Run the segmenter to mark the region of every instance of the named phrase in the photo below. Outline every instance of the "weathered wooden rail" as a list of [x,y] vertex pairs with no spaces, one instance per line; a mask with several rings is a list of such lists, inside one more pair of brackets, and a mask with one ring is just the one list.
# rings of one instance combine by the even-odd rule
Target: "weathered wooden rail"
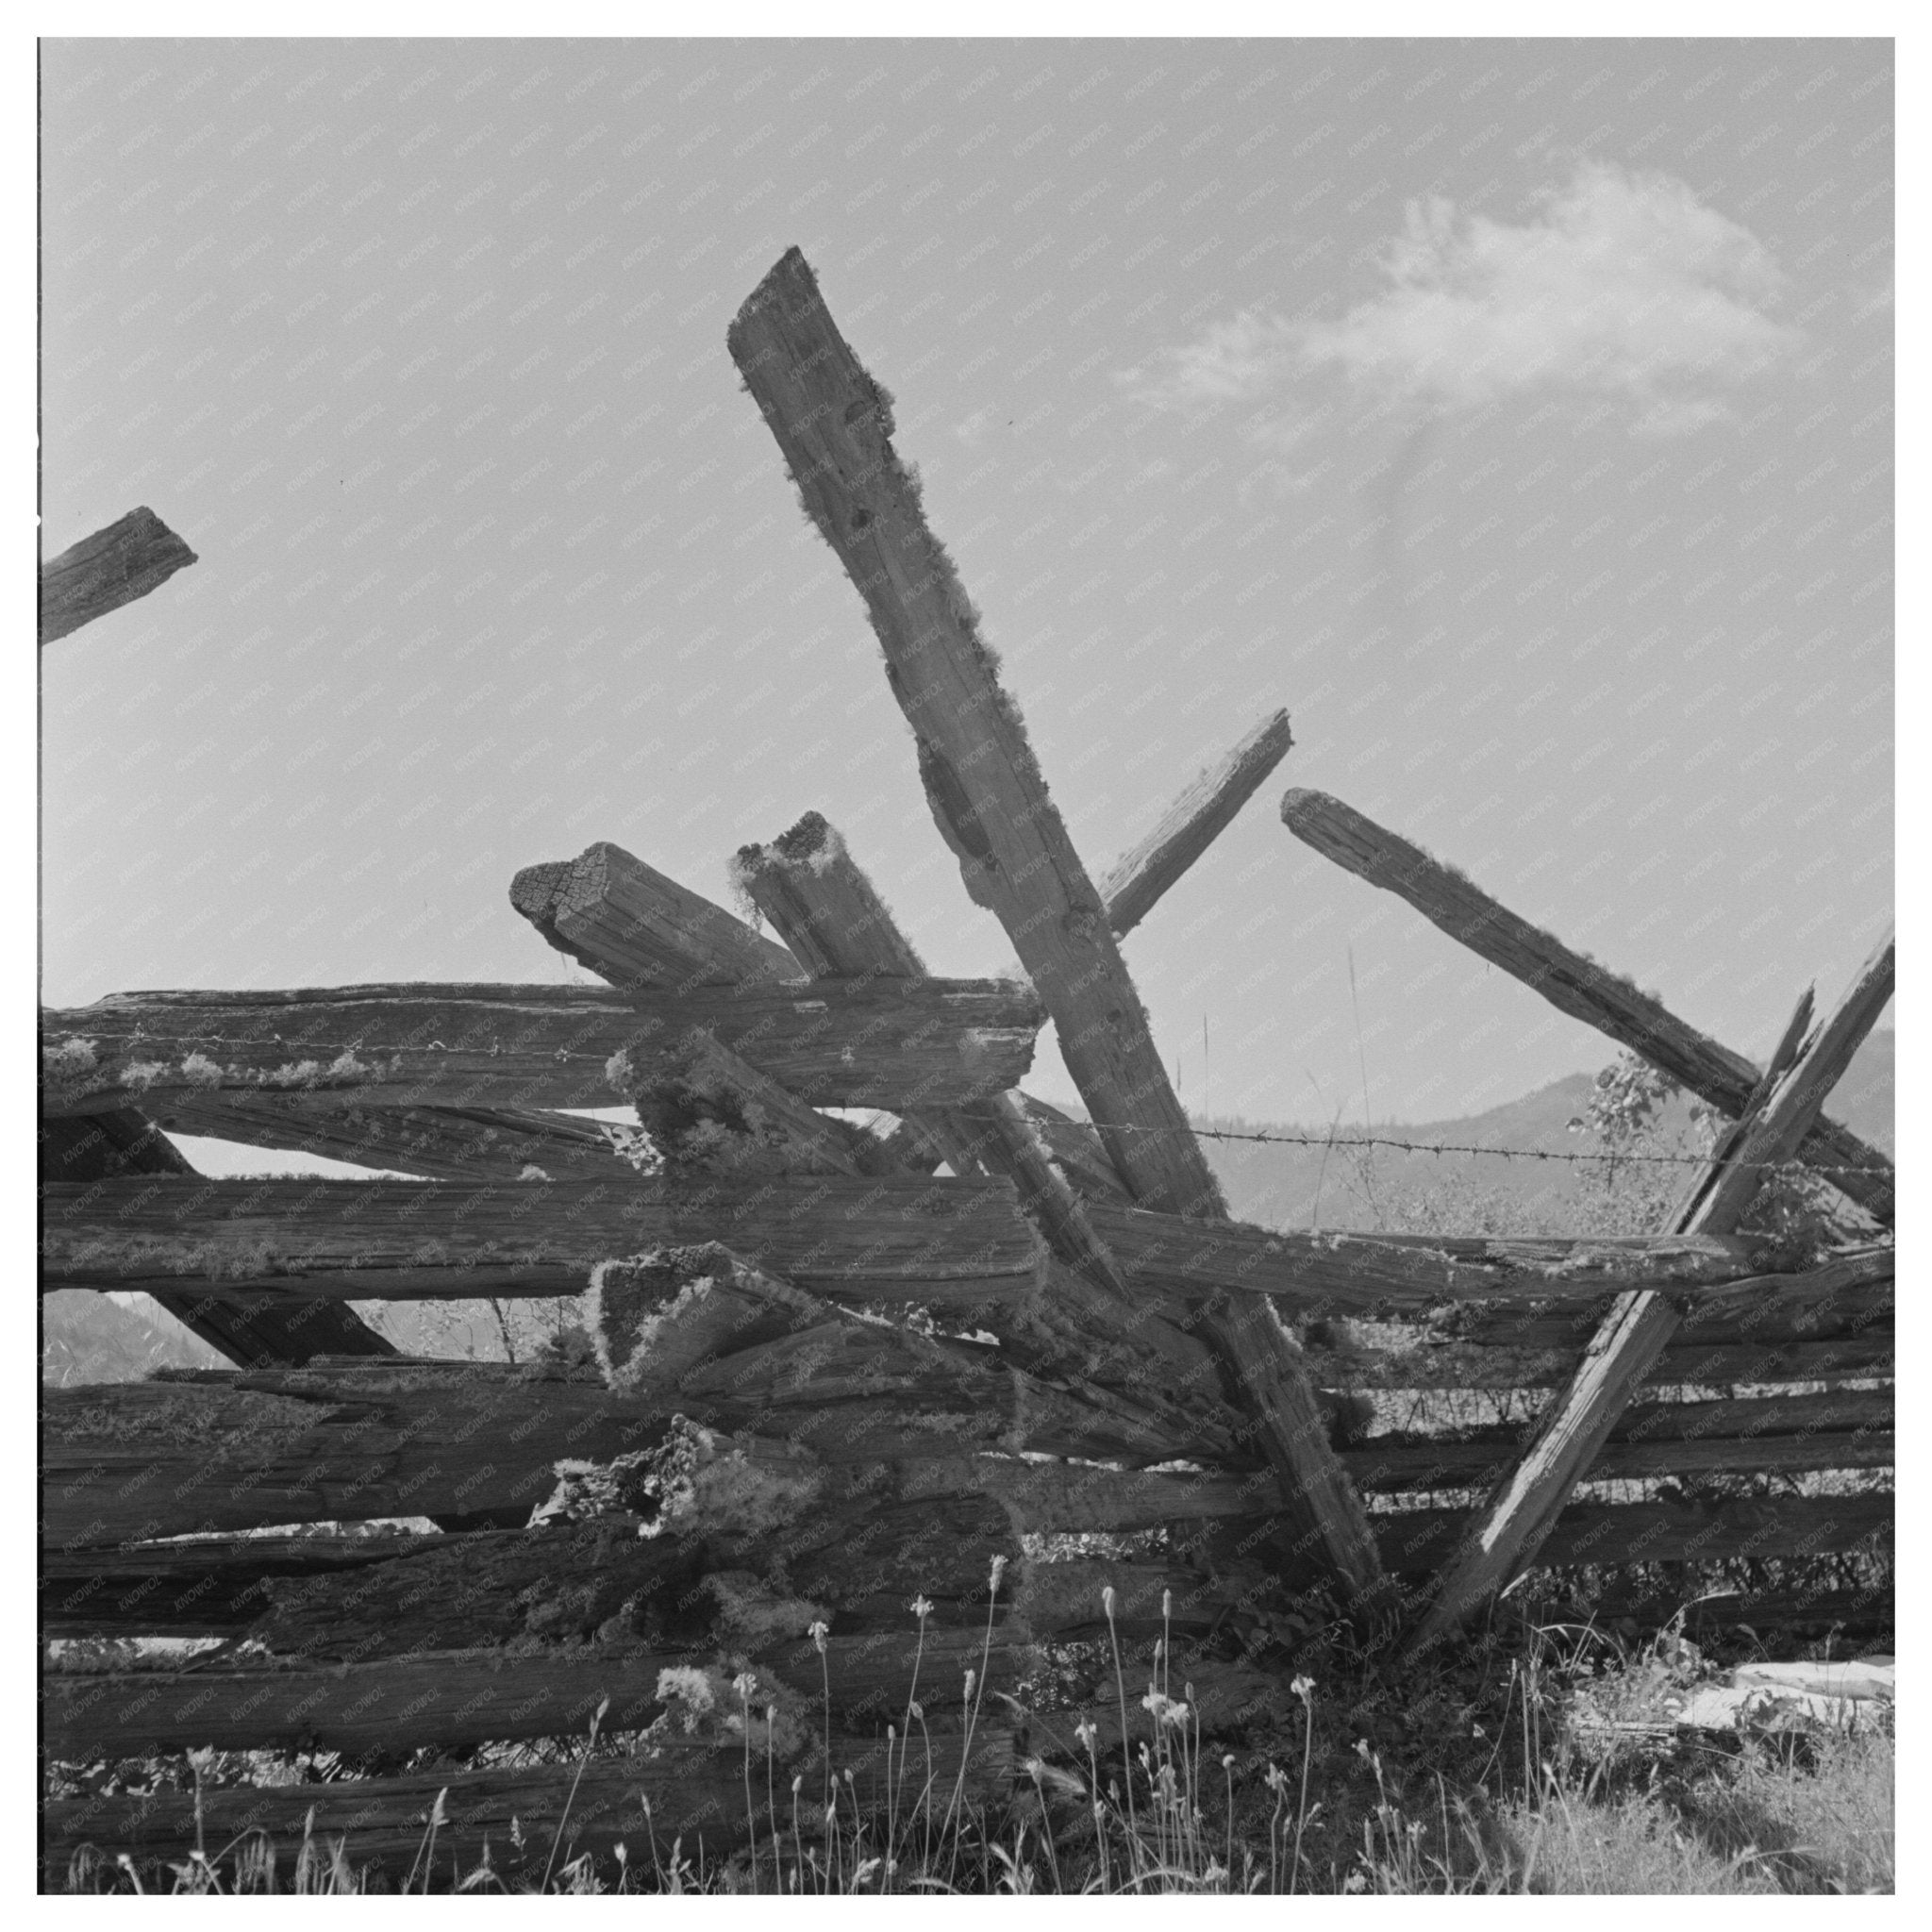
[[[1620,1604],[1659,1565],[1879,1555],[1890,1549],[1895,1426],[1890,1163],[1819,1108],[1890,991],[1889,946],[1817,1030],[1800,1021],[1764,1074],[1334,800],[1291,791],[1282,814],[1297,833],[1738,1120],[1670,1224],[1647,1237],[1576,1240],[1288,1233],[1234,1222],[1163,1071],[1121,947],[1289,752],[1288,714],[1268,716],[1096,882],[1070,840],[969,602],[892,444],[891,404],[832,324],[808,266],[792,250],[744,304],[727,341],[814,522],[854,580],[910,725],[928,802],[971,897],[1000,918],[1031,984],[933,977],[836,829],[816,812],[732,859],[731,880],[767,933],[608,841],[514,875],[511,908],[602,987],[433,985],[131,993],[42,1017],[42,1286],[148,1291],[238,1367],[42,1393],[40,1619],[46,1639],[214,1637],[249,1644],[176,1669],[95,1669],[71,1649],[42,1676],[42,1752],[61,1764],[213,1747],[341,1750],[366,1767],[341,1784],[53,1802],[42,1817],[48,1873],[92,1845],[156,1857],[260,1829],[290,1855],[308,1826],[406,1869],[441,1801],[442,1852],[508,1858],[512,1828],[544,1845],[569,1807],[569,1850],[641,1843],[646,1799],[659,1841],[741,1842],[744,1723],[788,1781],[850,1768],[885,1783],[884,1737],[923,1672],[937,1775],[995,1802],[1028,1754],[1068,1749],[1070,1718],[1003,1704],[962,1766],[957,1694],[967,1668],[1003,1693],[1050,1677],[1117,1742],[1108,1621],[1142,1669],[1157,1637],[1211,1731],[1282,1714],[1281,1611],[1435,1641],[1532,1566]],[[535,1363],[435,1362],[397,1357],[351,1302],[490,1295],[567,1298],[579,1326]],[[191,556],[158,525],[106,533],[43,574],[43,640],[150,589]],[[1762,1175],[1795,1157],[1831,1179],[1869,1219],[1802,1265],[1742,1231]],[[641,1754],[567,1770],[393,1772],[381,1754],[581,1734],[601,1705],[606,1731],[648,1732]],[[161,1129],[349,1159],[411,1179],[215,1181],[196,1174]],[[1863,1614],[1845,1589],[1805,1595],[1770,1561],[1736,1608],[1762,1620]],[[1048,1020],[1091,1124],[1019,1091]],[[1415,1404],[1466,1405],[1507,1391],[1529,1421],[1411,1424]],[[634,1104],[656,1160],[644,1173],[600,1125],[565,1111]],[[886,1108],[874,1131],[824,1109]]]

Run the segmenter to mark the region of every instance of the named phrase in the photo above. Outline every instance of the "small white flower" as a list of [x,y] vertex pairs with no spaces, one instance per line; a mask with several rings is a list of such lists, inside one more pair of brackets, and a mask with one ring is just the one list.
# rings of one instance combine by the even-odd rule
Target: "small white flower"
[[1305,1674],[1299,1674],[1292,1680],[1290,1687],[1292,1693],[1305,1702],[1310,1697],[1314,1687],[1313,1679]]
[[922,1595],[912,1602],[910,1608],[915,1615],[922,1623],[931,1615],[934,1607],[930,1600]]
[[758,1689],[758,1680],[755,1674],[748,1671],[739,1674],[733,1680],[733,1687],[747,1703],[751,1694]]
[[822,1619],[813,1622],[808,1627],[808,1633],[822,1655],[825,1653],[827,1646],[828,1624]]

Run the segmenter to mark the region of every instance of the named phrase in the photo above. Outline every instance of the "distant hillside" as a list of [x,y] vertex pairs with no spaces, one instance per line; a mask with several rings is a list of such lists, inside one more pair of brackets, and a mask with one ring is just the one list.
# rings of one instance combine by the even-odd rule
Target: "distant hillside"
[[[1195,1120],[1196,1128],[1304,1136],[1317,1144],[1301,1146],[1206,1140],[1203,1146],[1238,1218],[1283,1228],[1375,1226],[1378,1207],[1448,1182],[1490,1194],[1558,1225],[1575,1185],[1574,1163],[1511,1159],[1497,1156],[1437,1156],[1338,1148],[1324,1153],[1327,1126],[1206,1118]],[[1373,1133],[1393,1139],[1574,1155],[1592,1149],[1593,1138],[1568,1129],[1588,1107],[1594,1075],[1576,1073],[1479,1115],[1415,1124],[1374,1123]],[[1834,1092],[1830,1113],[1890,1155],[1894,1151],[1894,1031],[1873,1033]],[[1687,1124],[1688,1106],[1679,1102],[1665,1115],[1665,1133]],[[1359,1113],[1334,1129],[1340,1141],[1363,1134]]]

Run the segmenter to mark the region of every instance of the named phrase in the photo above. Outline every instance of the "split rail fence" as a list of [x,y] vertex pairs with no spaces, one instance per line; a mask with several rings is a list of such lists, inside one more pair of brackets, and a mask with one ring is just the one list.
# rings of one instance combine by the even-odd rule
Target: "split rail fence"
[[[744,1829],[744,1736],[815,1791],[826,1770],[883,1781],[887,1731],[919,1692],[934,1774],[991,1799],[1068,1743],[1076,1707],[1117,1737],[1107,1620],[1223,1733],[1281,1709],[1286,1649],[1318,1620],[1347,1615],[1417,1647],[1441,1639],[1532,1566],[1593,1566],[1607,1606],[1647,1566],[1890,1551],[1892,1449],[1892,1164],[1820,1109],[1891,992],[1889,941],[1822,1022],[1806,1002],[1761,1071],[1336,800],[1291,791],[1282,814],[1292,832],[1680,1082],[1734,1123],[1670,1223],[1647,1238],[1550,1240],[1283,1233],[1234,1221],[1160,1063],[1121,946],[1290,750],[1287,714],[1270,716],[1097,883],[1072,844],[967,597],[892,445],[891,401],[845,345],[795,249],[744,304],[727,342],[811,516],[860,591],[913,737],[927,800],[972,897],[1004,923],[1025,981],[933,978],[838,832],[816,814],[733,860],[768,935],[609,842],[515,876],[512,908],[605,987],[395,984],[269,992],[136,992],[42,1017],[42,1286],[150,1292],[236,1366],[42,1393],[40,1607],[44,1637],[229,1639],[179,1669],[45,1670],[42,1751],[66,1765],[200,1748],[341,1751],[366,1775],[205,1793],[108,1794],[44,1805],[42,1856],[54,1874],[84,1844],[154,1857],[250,1832],[345,1834],[355,1859],[410,1861],[441,1793],[444,1856],[547,1848],[565,1809],[577,1851],[641,1831],[726,1846]],[[354,1304],[485,1295],[582,1298],[587,1347],[519,1365],[400,1357]],[[42,641],[151,589],[193,555],[141,510],[43,571]],[[1763,1175],[1795,1160],[1832,1181],[1862,1234],[1794,1271],[1740,1228]],[[1365,1394],[1503,1388],[1547,1391],[1534,1425],[1425,1433],[1372,1426]],[[398,1169],[419,1180],[209,1180],[173,1149],[168,1129]],[[581,1733],[601,1709],[604,1732],[641,1731],[638,1752],[573,1767],[475,1762],[483,1745]],[[1091,1125],[1020,1091],[1049,1020]],[[1870,1604],[1766,1590],[1738,1615],[1856,1621]],[[655,1164],[569,1112],[635,1103]],[[1705,1477],[1818,1475],[1809,1494],[1698,1494]],[[984,1708],[967,1753],[958,1686],[970,1667]],[[887,1136],[822,1110],[858,1107],[898,1118]],[[470,1768],[408,1766],[425,1745]]]

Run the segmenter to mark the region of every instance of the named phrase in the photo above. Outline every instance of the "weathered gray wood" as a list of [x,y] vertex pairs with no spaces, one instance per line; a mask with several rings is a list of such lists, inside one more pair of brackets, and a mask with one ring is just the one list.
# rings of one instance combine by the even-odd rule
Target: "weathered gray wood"
[[317,1109],[335,1104],[548,1108],[608,1107],[626,1097],[616,1056],[670,1047],[702,1028],[799,1097],[841,1105],[903,1108],[925,1094],[941,1103],[1001,1091],[1025,1072],[1043,1012],[1026,989],[996,982],[894,978],[850,986],[760,985],[672,994],[645,987],[633,993],[541,986],[372,986],[281,992],[122,993],[87,1008],[42,1013],[45,1108],[50,1114],[90,1111],[168,1096],[294,1092]]
[[[1066,830],[955,569],[924,520],[916,485],[893,449],[891,398],[862,367],[830,318],[803,254],[791,248],[741,307],[726,336],[730,351],[778,442],[808,512],[859,590],[886,656],[889,681],[913,730],[927,799],[974,901],[996,913],[1056,1023],[1060,1052],[1117,1169],[1142,1204],[1192,1217],[1224,1218],[1226,1206],[1172,1088],[1101,900]],[[1266,1309],[1250,1312],[1239,1336],[1212,1317],[1208,1329],[1244,1390],[1286,1501],[1350,1591],[1374,1590],[1380,1573],[1366,1517],[1323,1435],[1315,1399],[1292,1341]]]
[[113,1181],[44,1190],[42,1287],[185,1290],[239,1296],[274,1292],[352,1300],[580,1294],[595,1263],[654,1248],[714,1240],[802,1287],[849,1301],[877,1298],[970,1307],[1032,1292],[1042,1256],[1008,1184],[902,1178],[781,1177],[747,1184],[683,1185],[618,1169],[609,1181],[417,1182],[308,1179],[192,1183]]
[[[160,1308],[238,1365],[306,1361],[324,1354],[395,1355],[395,1347],[343,1303],[325,1300],[297,1301],[285,1295],[253,1297],[243,1301],[165,1289],[154,1297]],[[160,1174],[184,1183],[198,1177],[192,1164],[139,1109],[121,1108],[78,1119],[42,1119],[40,1131],[40,1167],[42,1181],[78,1185],[104,1179]]]
[[[1737,1117],[1759,1080],[1752,1062],[1679,1020],[1657,1001],[1625,979],[1518,917],[1455,870],[1324,792],[1295,789],[1283,796],[1282,820],[1297,837],[1357,875],[1396,893],[1450,936],[1529,986],[1564,1013],[1600,1029],[1724,1113]],[[1892,1224],[1895,1179],[1891,1161],[1880,1151],[1837,1122],[1822,1117],[1806,1136],[1797,1155],[1887,1226]]]
[[[42,1885],[58,1890],[82,1846],[93,1846],[109,1865],[124,1851],[143,1870],[165,1858],[178,1859],[204,1841],[213,1850],[254,1833],[267,1834],[278,1857],[278,1887],[289,1887],[307,1827],[313,1825],[316,1857],[326,1864],[332,1840],[341,1840],[351,1867],[379,1867],[399,1883],[425,1851],[431,1810],[441,1800],[444,1821],[433,1835],[440,1888],[455,1867],[466,1874],[485,1854],[512,1889],[541,1882],[558,1843],[557,1864],[593,1852],[608,1882],[612,1845],[624,1840],[632,1861],[649,1870],[653,1831],[662,1859],[681,1839],[683,1856],[714,1863],[744,1842],[748,1833],[741,1740],[686,1739],[674,1728],[655,1756],[609,1757],[534,1770],[434,1771],[391,1777],[141,1796],[125,1795],[50,1802],[41,1808]],[[1013,1728],[984,1719],[971,1739],[935,1728],[930,1742],[937,1811],[942,1812],[964,1763],[963,1793],[975,1806],[998,1803],[1019,1777]],[[850,1768],[861,1807],[887,1807],[889,1762],[883,1716],[874,1734],[834,1738],[830,1760],[841,1775]],[[820,1789],[824,1772],[816,1749],[801,1748],[779,1757],[778,1826],[790,1840],[790,1776],[803,1770],[808,1790]],[[754,1790],[756,1830],[770,1878],[771,1828],[760,1781]],[[923,1740],[907,1773],[912,1790],[900,1806],[917,1798],[927,1774]],[[822,1811],[815,1833],[808,1802],[800,1806],[800,1836],[824,1837]],[[166,1879],[147,1871],[156,1890]]]
[[[1439,1639],[1535,1558],[1582,1471],[1594,1461],[1615,1421],[1682,1321],[1674,1298],[1644,1290],[1621,1297],[1599,1330],[1567,1389],[1551,1404],[1534,1438],[1491,1496],[1409,1641],[1413,1650]],[[1674,1232],[1729,1235],[1762,1187],[1768,1168],[1791,1158],[1817,1117],[1822,1104],[1892,995],[1895,947],[1888,936],[1823,1022],[1811,1029],[1808,989],[1757,1089],[1674,1216]]]
[[[658,1246],[714,1239],[814,1292],[979,1305],[1031,1294],[1041,1255],[1009,1182],[893,1175],[862,1178],[782,1176],[754,1184],[637,1176],[616,1166],[608,1181],[418,1182],[303,1179],[48,1185],[43,1193],[42,1288],[198,1289],[230,1295],[279,1292],[355,1299],[580,1293],[595,1262]],[[1744,1241],[1701,1235],[1566,1241],[1458,1238],[1427,1246],[1370,1237],[1274,1232],[1241,1223],[1205,1224],[1091,1200],[1084,1210],[1141,1298],[1165,1317],[1219,1294],[1275,1302],[1285,1313],[1308,1319],[1397,1311],[1464,1300],[1591,1304],[1623,1288],[1657,1288],[1689,1307],[1750,1279],[1762,1298],[1807,1294],[1807,1276],[1762,1277]],[[1874,1253],[1856,1265],[1873,1278],[1891,1264]]]
[[107,614],[153,591],[179,569],[199,561],[194,552],[144,505],[80,541],[40,568],[39,641],[42,647]]
[[1099,884],[1110,926],[1119,938],[1130,932],[1203,854],[1281,762],[1292,745],[1288,712],[1278,709],[1244,737],[1219,765],[1204,773],[1184,790],[1150,833],[1123,855]]
[[650,987],[679,991],[760,980],[784,981],[807,976],[799,962],[782,947],[758,935],[733,915],[610,842],[599,842],[573,861],[547,862],[518,872],[510,887],[511,903],[554,947],[626,991]]
[[610,1176],[617,1172],[612,1137],[593,1122],[539,1109],[406,1108],[333,1103],[318,1109],[302,1093],[176,1092],[161,1096],[155,1105],[156,1117],[172,1131],[211,1137],[257,1147],[314,1155],[373,1168],[448,1180],[512,1179],[533,1165],[551,1178]]

